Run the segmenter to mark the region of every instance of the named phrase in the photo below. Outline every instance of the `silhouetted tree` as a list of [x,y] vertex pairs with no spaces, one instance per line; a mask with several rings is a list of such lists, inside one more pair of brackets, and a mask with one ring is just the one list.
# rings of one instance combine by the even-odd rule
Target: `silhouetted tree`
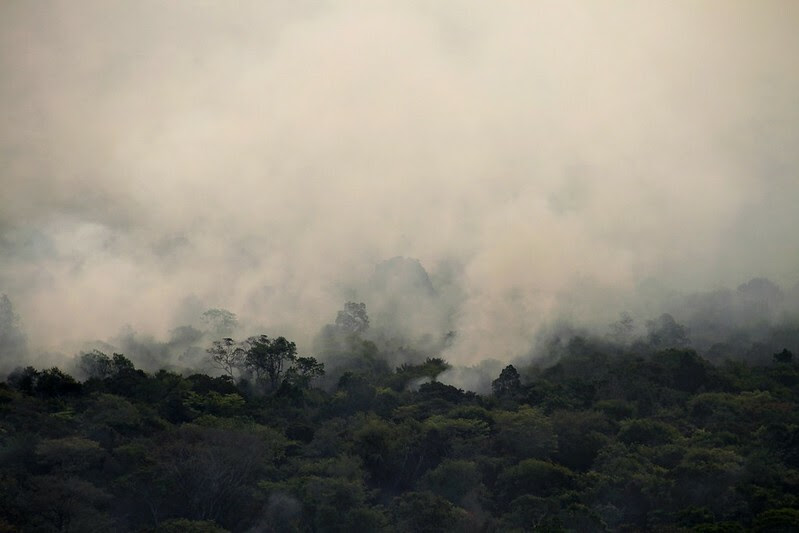
[[791,363],[793,355],[792,352],[784,348],[781,352],[773,354],[774,361],[780,363]]
[[35,389],[36,393],[45,397],[60,397],[66,395],[75,395],[81,392],[82,386],[71,376],[63,372],[55,366],[53,368],[44,370],[39,373]]
[[677,323],[671,314],[665,313],[654,320],[647,321],[646,326],[648,333],[648,340],[651,345],[658,348],[678,347],[688,344],[688,330],[682,325]]
[[244,364],[246,355],[246,351],[237,343],[231,338],[227,337],[221,340],[214,341],[211,348],[206,351],[210,354],[210,363],[216,368],[221,370],[233,379],[235,370],[240,369]]
[[236,315],[228,310],[215,308],[205,311],[202,316],[202,320],[206,330],[216,337],[226,337],[230,336],[238,325],[238,321]]
[[617,343],[624,344],[629,340],[634,330],[634,321],[630,314],[626,312],[621,312],[619,320],[610,325],[610,339]]
[[114,366],[111,359],[104,353],[96,349],[89,352],[85,353],[80,356],[78,367],[88,378],[103,379],[110,376],[114,371]]
[[36,384],[40,373],[33,366],[28,366],[24,368],[18,368],[11,372],[7,378],[8,384],[20,391],[29,394],[33,394],[35,390]]
[[461,521],[465,521],[466,513],[454,506],[445,499],[430,492],[406,492],[392,501],[389,511],[398,530],[403,531],[425,532],[430,533],[458,530]]
[[519,392],[521,388],[520,375],[513,365],[507,365],[502,371],[497,379],[492,382],[492,391],[495,396],[500,397],[512,396]]
[[369,325],[369,319],[366,310],[366,305],[363,303],[347,302],[342,310],[338,312],[335,322],[336,326],[348,332],[360,335],[368,329]]
[[313,357],[298,357],[287,371],[286,376],[291,383],[300,387],[308,387],[313,379],[324,375],[324,364],[319,362]]
[[268,381],[271,388],[276,389],[283,374],[284,365],[290,364],[296,359],[297,350],[294,342],[289,341],[283,336],[271,339],[266,335],[252,336],[246,341],[247,349],[244,361],[246,368],[251,371],[259,382]]

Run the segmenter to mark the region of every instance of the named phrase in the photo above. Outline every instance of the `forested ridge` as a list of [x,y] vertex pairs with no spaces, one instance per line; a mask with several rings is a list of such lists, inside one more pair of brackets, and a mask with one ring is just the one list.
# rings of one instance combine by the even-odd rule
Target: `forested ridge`
[[0,533],[521,532],[799,532],[799,189],[799,0],[627,1],[560,0],[522,2],[268,0],[222,1],[0,0]]
[[[0,388],[0,531],[754,531],[795,531],[799,512],[799,375],[791,351],[779,351],[767,365],[728,361],[713,365],[688,348],[653,350],[643,356],[631,349],[574,336],[564,344],[562,355],[554,362],[519,369],[509,364],[493,382],[491,394],[479,395],[434,380],[449,365],[439,357],[390,369],[377,352],[367,350],[337,369],[335,383],[324,388],[324,365],[309,357],[300,358],[290,340],[260,336],[241,342],[221,339],[208,349],[210,359],[231,353],[236,365],[222,376],[141,371],[124,354],[84,353],[77,364],[86,377],[82,382],[58,369],[17,369]],[[357,327],[349,327],[348,342],[361,343]]]

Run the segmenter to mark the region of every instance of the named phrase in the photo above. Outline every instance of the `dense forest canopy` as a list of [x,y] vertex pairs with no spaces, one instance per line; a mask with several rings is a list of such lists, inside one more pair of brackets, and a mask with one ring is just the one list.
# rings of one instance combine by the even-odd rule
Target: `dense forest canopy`
[[[794,531],[799,521],[799,367],[794,357],[799,330],[788,321],[762,322],[771,302],[785,297],[772,283],[754,279],[738,290],[755,310],[740,308],[741,317],[758,316],[750,328],[729,329],[732,338],[699,351],[692,341],[692,330],[666,312],[647,321],[639,332],[630,313],[624,313],[599,336],[563,326],[551,332],[536,355],[499,368],[483,365],[461,368],[459,373],[496,371],[480,395],[445,381],[456,369],[440,356],[373,332],[366,304],[348,301],[318,336],[315,355],[299,354],[295,343],[281,336],[223,337],[210,341],[203,351],[207,372],[177,368],[143,371],[126,354],[87,350],[61,368],[18,367],[0,387],[0,527],[6,531],[526,531]],[[194,342],[237,331],[234,313],[216,309],[203,314],[208,334],[188,335]],[[6,338],[20,339],[18,332],[7,333],[18,320],[6,298]]]

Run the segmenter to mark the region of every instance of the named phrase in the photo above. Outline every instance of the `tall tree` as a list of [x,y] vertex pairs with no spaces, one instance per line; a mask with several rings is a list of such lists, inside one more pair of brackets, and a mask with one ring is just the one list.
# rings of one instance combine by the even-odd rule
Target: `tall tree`
[[492,390],[495,396],[500,397],[508,397],[516,395],[521,389],[520,375],[513,365],[507,365],[502,371],[499,377],[492,382]]
[[369,326],[369,319],[366,311],[366,307],[365,303],[346,302],[343,310],[338,312],[335,323],[337,327],[350,333],[361,334],[365,332]]
[[626,311],[620,313],[620,317],[619,320],[610,325],[610,339],[619,344],[624,344],[629,341],[635,328],[634,321],[631,315]]
[[284,367],[290,365],[296,358],[297,351],[295,343],[281,336],[271,340],[266,334],[248,338],[245,342],[247,347],[244,361],[245,367],[255,375],[257,381],[262,382],[268,380],[270,386],[273,390],[278,386],[283,373]]
[[231,338],[227,337],[221,340],[214,341],[211,348],[206,351],[210,354],[210,363],[216,368],[221,370],[232,378],[234,377],[234,371],[241,368],[245,363],[246,350],[243,348]]
[[204,329],[216,337],[229,337],[234,331],[238,325],[238,321],[235,314],[227,310],[214,308],[204,312],[202,316],[202,321],[204,325]]
[[290,368],[286,372],[287,379],[291,382],[300,387],[308,387],[313,379],[323,376],[325,373],[324,364],[319,362],[313,357],[298,357]]
[[646,321],[646,327],[648,334],[648,340],[651,345],[657,348],[666,348],[683,346],[688,344],[688,330],[682,325],[676,322],[673,316],[668,313],[664,313],[654,320]]

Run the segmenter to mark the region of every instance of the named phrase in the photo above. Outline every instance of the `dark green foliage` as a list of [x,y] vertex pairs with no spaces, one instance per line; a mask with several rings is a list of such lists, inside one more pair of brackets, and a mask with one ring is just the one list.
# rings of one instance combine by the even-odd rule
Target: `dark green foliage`
[[66,374],[56,367],[40,372],[37,378],[35,388],[35,392],[40,395],[47,397],[60,397],[66,395],[75,395],[80,394],[82,387],[80,383],[76,382],[72,376]]
[[35,368],[29,366],[24,368],[19,368],[10,373],[7,379],[8,385],[18,390],[28,394],[34,394],[35,389],[39,373]]
[[508,504],[518,497],[527,494],[539,497],[547,497],[563,490],[571,488],[575,476],[571,471],[564,467],[553,463],[536,459],[525,459],[519,463],[504,470],[497,479],[497,484],[500,500]]
[[656,319],[647,321],[646,326],[648,333],[647,339],[652,346],[658,348],[670,348],[683,346],[688,343],[688,330],[682,325],[677,323],[671,314],[665,313]]
[[319,362],[313,357],[297,357],[293,365],[286,371],[286,380],[292,384],[301,388],[308,388],[313,380],[325,375],[324,364]]
[[492,390],[495,397],[514,397],[521,391],[521,383],[519,374],[513,365],[509,365],[503,369],[499,377],[492,382]]
[[757,533],[794,533],[799,531],[799,509],[793,508],[780,508],[766,511],[759,515],[754,522],[752,530]]
[[557,439],[557,451],[554,456],[557,462],[574,470],[583,471],[590,468],[599,451],[610,439],[613,427],[605,415],[595,411],[557,411],[550,416]]
[[725,521],[726,522],[704,523],[694,525],[692,529],[693,533],[744,533],[746,530],[744,526],[737,522]]
[[447,460],[427,472],[420,482],[420,486],[446,499],[455,505],[459,505],[470,496],[477,496],[484,488],[481,483],[482,476],[476,463],[463,460]]
[[529,458],[547,459],[557,450],[557,437],[554,432],[551,421],[539,409],[524,407],[515,412],[500,411],[494,415],[496,435],[495,442],[501,455],[513,457],[518,459]]
[[421,401],[439,400],[451,404],[458,404],[469,401],[475,397],[474,393],[467,393],[462,390],[450,385],[443,384],[436,381],[425,383],[419,386],[418,394]]
[[201,394],[206,394],[210,392],[216,392],[220,394],[234,394],[239,392],[233,379],[226,375],[215,377],[211,377],[204,374],[192,374],[185,379],[190,382],[192,390]]
[[441,358],[427,358],[423,363],[414,365],[407,363],[403,364],[396,369],[395,373],[386,380],[388,385],[398,391],[402,391],[408,386],[421,381],[428,381],[433,380],[441,373],[450,368],[449,364]]
[[395,498],[390,507],[391,520],[398,532],[421,533],[446,532],[460,529],[458,526],[459,522],[465,522],[465,514],[443,498],[428,492],[408,492]]
[[114,367],[110,358],[104,353],[96,350],[82,354],[79,361],[78,366],[81,372],[89,379],[105,379],[114,373]]
[[773,355],[774,360],[779,363],[791,363],[793,356],[792,352],[784,348],[782,351]]
[[335,406],[338,411],[349,413],[353,413],[359,411],[366,411],[370,410],[376,395],[376,389],[364,375],[346,372],[339,380],[337,389],[339,393],[334,397],[334,401],[339,405]]
[[55,367],[41,371],[38,371],[31,367],[15,370],[8,378],[9,384],[21,391],[30,394],[48,398],[58,398],[64,396],[73,396],[82,393],[82,385],[71,376],[63,372],[59,369]]
[[623,422],[617,436],[618,440],[626,444],[658,445],[670,443],[679,436],[679,432],[671,426],[665,423],[655,420],[647,419],[639,420],[632,420]]
[[524,495],[517,498],[510,503],[508,511],[502,515],[500,523],[501,530],[512,531],[537,531],[560,532],[566,531],[558,517],[561,505],[556,500],[530,495]]
[[243,344],[227,339],[214,346],[242,350],[241,365],[218,369],[222,376],[139,371],[124,354],[84,353],[77,362],[83,384],[57,368],[15,370],[0,387],[0,531],[141,531],[145,532],[302,531],[796,531],[799,502],[799,380],[796,365],[776,358],[765,367],[732,362],[713,366],[695,351],[680,347],[680,329],[664,318],[649,328],[660,340],[617,348],[583,336],[554,342],[558,356],[542,367],[506,366],[493,381],[492,394],[482,396],[436,380],[450,366],[441,358],[420,356],[389,372],[375,345],[360,338],[365,321],[351,323],[364,308],[349,306],[350,317],[331,328],[337,349],[356,351],[332,363],[333,374],[315,357],[297,355],[295,344],[282,337],[255,336]]
[[288,366],[296,359],[297,349],[294,343],[281,336],[271,340],[267,335],[254,336],[246,340],[247,349],[244,358],[244,366],[255,376],[256,382],[268,384],[272,390],[276,389],[283,377],[284,367]]
[[218,526],[213,521],[203,520],[190,520],[181,518],[179,519],[171,519],[165,522],[161,523],[158,527],[153,530],[153,533],[225,533],[229,531]]
[[669,376],[669,386],[677,390],[688,392],[695,392],[701,389],[710,390],[717,389],[719,381],[712,367],[692,350],[681,350],[671,349],[654,355],[654,361],[666,368]]

